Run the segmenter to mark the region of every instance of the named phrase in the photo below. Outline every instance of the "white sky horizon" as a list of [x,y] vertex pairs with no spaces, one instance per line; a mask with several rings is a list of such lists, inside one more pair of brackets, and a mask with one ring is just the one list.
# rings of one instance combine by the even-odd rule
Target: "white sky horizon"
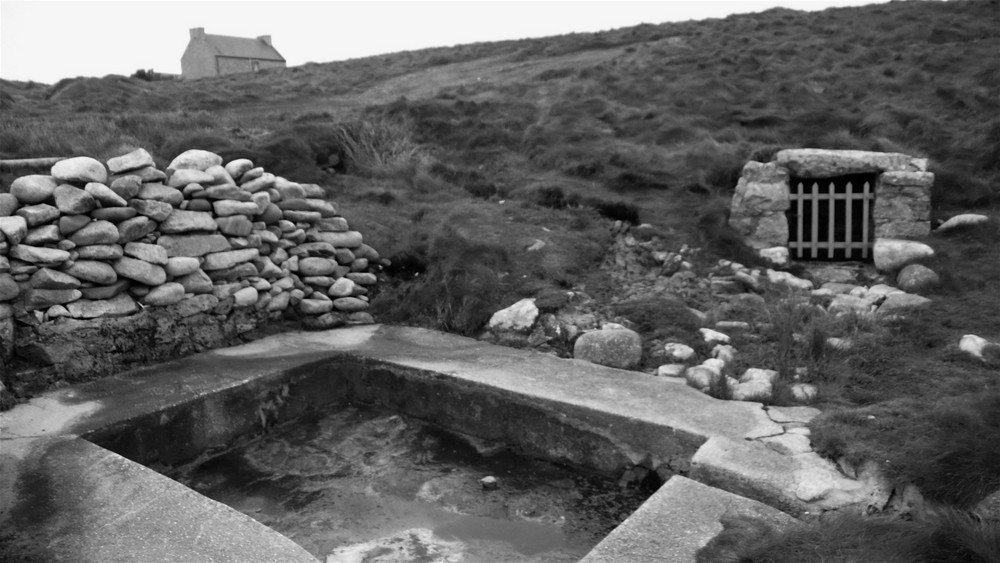
[[731,14],[757,12],[780,6],[801,11],[882,3],[887,0],[645,0],[611,2],[483,0],[443,1],[409,0],[245,2],[236,0],[99,2],[95,1],[0,0],[0,79],[49,83],[80,76],[130,75],[141,68],[179,75],[181,56],[188,42],[190,28],[203,27],[208,34],[248,37],[272,35],[273,44],[291,67],[311,62],[328,62],[433,47],[599,31],[637,25],[724,17]]

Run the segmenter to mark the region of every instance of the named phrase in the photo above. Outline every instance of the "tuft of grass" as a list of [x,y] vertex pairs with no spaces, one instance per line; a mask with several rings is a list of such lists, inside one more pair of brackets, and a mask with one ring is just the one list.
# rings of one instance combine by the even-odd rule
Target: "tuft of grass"
[[841,563],[867,562],[902,563],[989,563],[1000,559],[1000,527],[967,513],[951,509],[946,509],[916,520],[910,521],[881,517],[868,518],[854,513],[838,513],[824,517],[811,524],[778,531],[768,526],[735,518],[723,519],[724,531],[698,553],[697,562],[730,561],[740,563]]

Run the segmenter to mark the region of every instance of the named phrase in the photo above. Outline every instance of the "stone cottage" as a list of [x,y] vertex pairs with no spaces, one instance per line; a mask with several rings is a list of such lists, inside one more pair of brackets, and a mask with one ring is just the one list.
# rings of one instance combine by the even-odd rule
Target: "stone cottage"
[[930,231],[930,193],[934,178],[933,173],[927,171],[927,160],[901,154],[843,150],[789,149],[779,151],[770,163],[750,161],[744,167],[733,197],[729,223],[757,248],[787,247],[792,259],[870,260],[876,239],[909,239],[927,235]]
[[259,36],[255,38],[246,38],[206,34],[203,28],[191,28],[190,33],[190,41],[181,59],[182,74],[183,78],[198,78],[237,73],[255,72],[268,68],[286,68],[286,61],[274,47],[269,35]]

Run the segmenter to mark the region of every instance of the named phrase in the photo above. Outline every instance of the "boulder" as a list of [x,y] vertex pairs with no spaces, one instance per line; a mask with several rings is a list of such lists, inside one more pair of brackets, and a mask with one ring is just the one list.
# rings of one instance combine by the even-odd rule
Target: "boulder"
[[333,282],[329,287],[327,294],[328,295],[333,298],[349,297],[354,294],[357,286],[353,281],[347,278],[340,278]]
[[246,202],[251,201],[251,194],[245,190],[235,185],[218,185],[207,188],[204,193],[205,198],[211,200],[232,200],[236,202]]
[[317,229],[322,232],[346,232],[350,230],[349,225],[346,219],[342,217],[332,217],[323,219],[316,224]]
[[254,167],[252,162],[248,159],[236,159],[226,164],[224,168],[229,175],[236,181],[240,181],[245,173]]
[[10,256],[19,260],[33,264],[49,264],[47,265],[62,264],[71,258],[69,252],[63,250],[19,244],[11,248],[9,252]]
[[53,177],[45,175],[26,175],[15,179],[10,185],[10,194],[14,197],[23,205],[30,205],[43,203],[49,200],[53,197],[54,191],[59,184]]
[[710,345],[721,344],[727,344],[731,341],[729,336],[720,332],[706,328],[697,329],[705,342]]
[[128,280],[119,280],[107,285],[101,285],[90,287],[83,287],[81,290],[84,299],[93,300],[97,300],[110,299],[123,293],[131,287],[131,282]]
[[768,380],[755,379],[744,382],[741,382],[734,385],[730,389],[732,400],[745,401],[766,401],[771,399],[773,388],[772,384]]
[[873,247],[873,257],[876,268],[881,272],[887,273],[895,271],[909,264],[934,255],[933,249],[928,245],[914,241],[897,239],[877,238]]
[[117,275],[113,267],[106,262],[94,260],[76,260],[72,265],[64,270],[67,274],[84,281],[104,285],[109,285],[117,282]]
[[116,224],[135,217],[139,214],[136,209],[131,207],[106,207],[104,208],[96,209],[89,214],[90,217],[97,220],[105,220]]
[[196,184],[209,185],[215,180],[212,176],[206,172],[194,169],[181,169],[173,172],[167,181],[166,186],[172,188],[183,188],[190,184]]
[[168,166],[168,170],[178,171],[182,169],[192,169],[200,171],[204,171],[213,166],[222,164],[222,157],[209,151],[198,149],[189,149],[176,156]]
[[231,250],[206,254],[201,268],[206,271],[223,270],[232,268],[240,264],[248,262],[260,256],[257,249],[243,249],[241,250]]
[[54,189],[53,196],[57,209],[64,214],[73,215],[84,214],[88,213],[97,207],[97,203],[92,195],[83,190],[67,184],[61,184]]
[[504,309],[495,312],[491,317],[488,323],[489,329],[494,332],[506,332],[508,331],[526,333],[530,332],[538,317],[539,311],[535,303],[535,299],[532,298],[528,299],[523,299]]
[[703,391],[709,389],[713,384],[717,384],[723,377],[720,371],[713,366],[701,364],[687,368],[684,373],[685,380],[689,386]]
[[0,218],[0,232],[11,245],[18,245],[24,240],[28,233],[28,222],[23,216],[5,216]]
[[68,289],[78,289],[81,285],[80,280],[69,274],[43,267],[34,272],[29,280],[29,284],[32,288],[41,289],[51,289],[55,290]]
[[175,188],[156,183],[145,183],[139,190],[136,196],[139,199],[165,202],[173,207],[179,207],[184,198],[182,192]]
[[321,315],[330,312],[333,308],[333,302],[330,300],[323,300],[308,298],[301,300],[297,306],[299,312],[304,315]]
[[166,271],[160,266],[125,256],[115,261],[112,265],[115,271],[119,276],[133,280],[149,286],[157,286],[166,282]]
[[113,174],[117,174],[149,166],[154,166],[154,162],[150,153],[143,148],[139,148],[127,154],[112,158],[107,161],[108,168]]
[[790,390],[794,399],[799,402],[811,402],[818,396],[818,388],[815,384],[799,383],[795,383],[790,386]]
[[119,229],[116,225],[108,221],[92,221],[71,235],[69,239],[78,246],[95,245],[104,245],[117,243],[120,237]]
[[192,273],[181,277],[175,280],[182,285],[187,293],[200,294],[205,294],[213,292],[213,281],[203,270],[199,269]]
[[127,207],[127,200],[121,196],[103,183],[90,182],[84,186],[84,191],[89,194],[104,207]]
[[237,201],[236,200],[215,200],[212,205],[215,215],[219,217],[223,217],[235,215],[241,215],[252,216],[258,214],[259,210],[257,204],[251,201]]
[[930,299],[918,295],[902,292],[889,294],[885,299],[876,312],[881,315],[885,315],[903,313],[910,310],[926,306],[932,303]]
[[678,361],[684,362],[692,358],[695,354],[695,350],[689,346],[681,343],[670,342],[664,345],[664,350],[668,358]]
[[154,221],[162,222],[172,215],[175,210],[173,206],[168,203],[154,200],[140,199],[136,198],[129,201],[129,206],[135,208],[139,214],[148,217]]
[[168,257],[165,266],[165,270],[169,276],[178,277],[184,276],[196,272],[200,267],[200,261],[197,257],[182,256]]
[[117,243],[122,244],[142,238],[151,233],[157,228],[157,223],[146,216],[137,216],[118,223],[117,227],[119,235]]
[[959,343],[959,349],[981,360],[984,360],[984,350],[992,344],[984,338],[971,334],[967,334],[962,337]]
[[361,233],[357,231],[334,232],[318,231],[311,231],[306,233],[306,240],[312,242],[319,241],[326,242],[338,248],[347,248],[352,249],[360,247],[363,243],[363,238]]
[[77,260],[101,260],[112,261],[122,257],[124,254],[122,246],[118,244],[108,244],[106,245],[90,245],[76,248],[77,256]]
[[159,245],[134,242],[129,242],[124,247],[124,254],[153,264],[162,265],[166,265],[168,258],[166,249]]
[[787,247],[781,246],[776,247],[765,248],[758,251],[758,254],[763,258],[778,266],[785,266],[789,261],[789,251]]
[[20,287],[9,273],[0,273],[0,303],[10,301],[18,297],[20,293]]
[[10,193],[0,193],[0,217],[13,216],[21,204],[15,196]]
[[235,181],[232,177],[220,163],[216,165],[213,165],[205,169],[205,172],[209,174],[213,177],[213,182],[210,184],[219,185],[235,185]]
[[43,203],[41,204],[32,205],[22,207],[16,211],[16,215],[22,217],[26,220],[28,228],[43,224],[49,223],[59,218],[61,213],[56,207]]
[[134,299],[126,293],[119,293],[109,298],[96,300],[83,299],[67,304],[66,308],[72,317],[78,319],[85,319],[128,316],[138,312],[139,308]]
[[214,218],[219,231],[230,236],[248,236],[253,230],[252,223],[249,218],[243,215],[235,215],[231,216]]
[[344,297],[332,300],[333,306],[337,311],[349,313],[362,311],[366,310],[369,306],[368,302],[355,297]]
[[177,235],[164,235],[157,239],[157,244],[165,248],[169,257],[181,256],[198,257],[211,253],[231,250],[230,242],[223,236],[219,234],[179,234]]
[[789,272],[767,269],[766,274],[769,282],[776,285],[783,285],[790,288],[800,290],[809,290],[813,289],[813,284],[811,281],[799,278]]
[[106,183],[108,178],[107,171],[102,163],[90,157],[81,156],[67,159],[60,161],[53,165],[50,172],[51,176],[63,182],[77,182],[82,183],[93,182]]
[[920,264],[910,264],[903,267],[897,276],[896,282],[898,287],[906,292],[913,293],[919,293],[937,286],[941,282],[938,274],[933,270]]
[[184,298],[185,293],[185,289],[180,283],[174,282],[169,282],[153,288],[141,299],[143,304],[151,306],[166,306],[171,305],[180,301]]
[[642,357],[642,339],[636,332],[625,328],[616,328],[585,332],[577,339],[574,346],[574,358],[610,367],[625,369],[633,368],[638,365]]
[[83,294],[77,289],[62,289],[58,290],[38,289],[29,289],[22,294],[23,304],[28,311],[48,308],[53,305],[70,303],[81,298]]
[[181,210],[179,209],[174,211],[165,220],[161,222],[159,229],[162,233],[169,234],[174,234],[201,231],[217,231],[217,225],[216,220],[212,217],[211,213],[205,212]]
[[252,287],[248,287],[238,290],[233,294],[234,302],[234,306],[239,307],[247,307],[255,305],[259,297],[258,291]]
[[127,201],[136,197],[142,185],[143,181],[139,176],[131,175],[127,175],[114,179],[109,186],[112,191]]

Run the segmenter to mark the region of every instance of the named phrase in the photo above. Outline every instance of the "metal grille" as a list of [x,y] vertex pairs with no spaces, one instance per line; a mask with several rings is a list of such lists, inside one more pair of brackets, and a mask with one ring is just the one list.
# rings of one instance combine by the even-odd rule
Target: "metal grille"
[[875,195],[873,189],[875,179],[874,175],[856,175],[822,179],[791,178],[791,205],[788,213],[790,238],[788,247],[793,257],[801,259],[825,259],[832,260],[869,259],[873,241],[872,209]]

